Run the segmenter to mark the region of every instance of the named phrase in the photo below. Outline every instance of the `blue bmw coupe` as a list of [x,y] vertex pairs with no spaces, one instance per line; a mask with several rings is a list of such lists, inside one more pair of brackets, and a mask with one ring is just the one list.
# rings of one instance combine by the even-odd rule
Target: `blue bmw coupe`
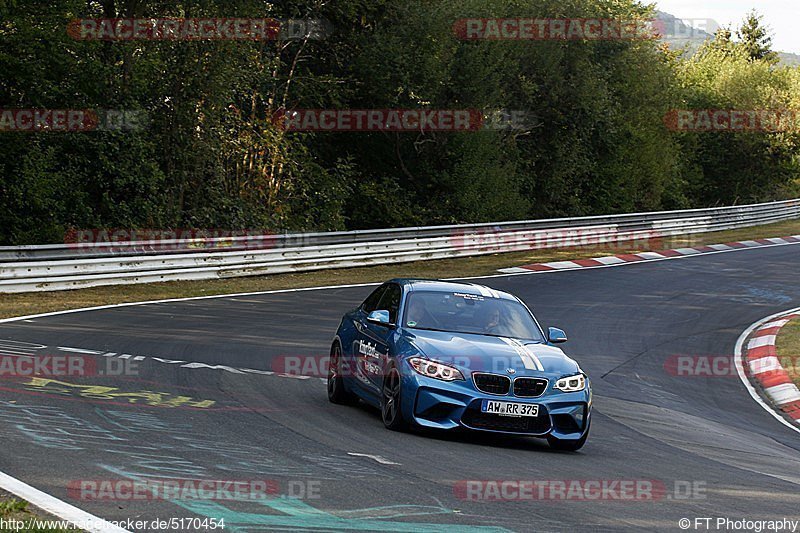
[[585,444],[590,429],[592,397],[589,379],[577,363],[555,346],[568,340],[562,329],[550,328],[546,336],[527,306],[515,296],[476,284],[446,281],[395,279],[382,284],[358,307],[343,317],[332,344],[328,376],[328,396],[332,403],[351,404],[360,400],[380,409],[385,427],[397,431],[412,426],[444,430],[463,429],[546,438],[554,449],[576,451]]

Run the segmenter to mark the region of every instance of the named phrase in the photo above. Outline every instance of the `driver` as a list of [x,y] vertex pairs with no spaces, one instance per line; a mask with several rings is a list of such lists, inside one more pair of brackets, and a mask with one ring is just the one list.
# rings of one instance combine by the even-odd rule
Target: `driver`
[[409,307],[406,315],[408,327],[428,327],[437,325],[437,322],[426,308],[424,300],[419,297],[412,297],[409,303]]
[[493,305],[487,305],[485,313],[483,319],[484,326],[484,330],[488,333],[496,332],[499,327],[500,323],[500,312],[499,308]]

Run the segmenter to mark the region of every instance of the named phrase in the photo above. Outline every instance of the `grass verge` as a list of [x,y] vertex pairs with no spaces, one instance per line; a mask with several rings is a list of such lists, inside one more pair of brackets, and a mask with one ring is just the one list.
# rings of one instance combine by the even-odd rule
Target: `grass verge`
[[[217,280],[156,283],[150,284],[109,286],[66,291],[16,294],[4,294],[0,300],[0,318],[120,303],[175,298],[345,284],[379,282],[396,277],[445,278],[477,276],[495,274],[498,269],[542,262],[559,261],[649,251],[649,248],[627,248],[618,245],[601,247],[536,250],[463,258],[414,262],[354,268]],[[763,226],[670,238],[658,241],[653,250],[783,236],[800,234],[800,219]]]
[[[28,502],[22,501],[9,496],[5,494],[0,494],[0,532],[4,533],[9,532],[13,532],[17,533],[21,531],[37,533],[69,533],[80,531],[75,529],[45,528],[42,523],[35,523],[39,521],[53,520],[50,518],[45,518],[30,509]],[[11,527],[13,525],[22,527]]]
[[785,369],[798,387],[800,387],[800,319],[794,319],[781,329],[777,338],[776,346],[778,357]]

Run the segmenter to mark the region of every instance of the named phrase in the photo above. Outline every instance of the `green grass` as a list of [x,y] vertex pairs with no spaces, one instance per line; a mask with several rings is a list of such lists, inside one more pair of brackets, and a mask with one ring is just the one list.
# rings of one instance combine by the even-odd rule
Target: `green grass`
[[[594,247],[590,249],[576,248],[537,250],[452,259],[413,262],[344,269],[326,270],[293,274],[282,274],[221,280],[173,282],[101,287],[66,291],[14,294],[4,294],[0,300],[0,318],[120,303],[175,298],[345,284],[379,282],[396,277],[444,278],[477,276],[495,274],[498,269],[540,262],[559,261],[618,254],[649,251],[649,248]],[[660,249],[720,243],[759,238],[778,237],[800,234],[800,219],[763,226],[665,239],[657,244]]]
[[28,503],[24,501],[13,499],[4,499],[0,501],[0,517],[6,517],[19,512],[26,512]]
[[[51,520],[51,518],[44,518],[29,509],[27,502],[13,498],[0,496],[0,519],[3,519],[5,527],[0,527],[0,532],[4,533],[21,531],[35,533],[70,533],[80,531],[76,529],[46,528],[38,527],[32,522],[35,520]],[[13,529],[9,527],[8,520],[21,521],[24,523],[22,529]]]
[[800,319],[794,319],[781,329],[778,336],[776,345],[778,357],[784,367],[797,385],[800,386]]

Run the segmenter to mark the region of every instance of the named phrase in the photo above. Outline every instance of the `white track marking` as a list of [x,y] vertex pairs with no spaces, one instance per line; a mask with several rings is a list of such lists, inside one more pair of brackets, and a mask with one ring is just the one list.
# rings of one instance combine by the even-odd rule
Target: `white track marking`
[[688,255],[695,255],[703,253],[693,248],[679,248],[674,250],[675,251],[685,256]]
[[514,267],[510,268],[498,269],[498,271],[503,273],[506,274],[525,274],[530,272],[530,270],[518,267]]
[[764,330],[774,328],[776,327],[781,328],[790,322],[790,319],[786,318],[787,319],[782,319],[766,323],[761,326],[758,330]]
[[776,335],[765,335],[757,337],[750,340],[746,349],[750,350],[761,347],[770,346],[774,345],[776,341]]
[[43,510],[48,513],[58,517],[92,533],[130,533],[129,531],[109,523],[102,519],[60,500],[6,474],[0,472],[0,486],[5,490]]
[[635,254],[639,257],[646,260],[660,259],[665,257],[665,256],[656,252],[642,252],[644,253]]
[[791,383],[792,384],[785,384],[777,385],[773,387],[765,388],[765,392],[777,405],[782,405],[800,400],[800,392],[795,384]]
[[371,459],[381,464],[386,465],[399,465],[401,464],[386,459],[378,455],[365,454],[363,453],[348,452],[348,455],[356,457],[363,457]]
[[36,357],[36,354],[28,352],[12,350],[3,348],[0,348],[0,356],[4,355],[8,355],[26,357]]
[[750,395],[757,403],[782,424],[800,434],[800,428],[790,423],[763,400],[749,381],[745,373],[743,359],[744,343],[751,334],[763,324],[767,323],[794,312],[800,311],[800,307],[771,315],[754,323],[743,332],[738,339],[735,346],[735,355],[734,360],[736,369],[740,379]]
[[607,256],[605,257],[595,258],[594,260],[598,261],[604,265],[609,266],[624,264],[627,264],[627,262],[620,258],[615,256]]
[[757,375],[780,370],[784,368],[776,356],[769,356],[762,358],[756,359],[749,362],[749,365],[752,375]]
[[545,266],[559,270],[568,269],[580,268],[580,265],[574,262],[570,261],[563,261],[557,262],[544,263],[544,267]]
[[58,349],[62,351],[76,353],[80,353],[94,355],[102,355],[103,351],[89,350],[79,348],[67,347],[63,347],[59,346]]

